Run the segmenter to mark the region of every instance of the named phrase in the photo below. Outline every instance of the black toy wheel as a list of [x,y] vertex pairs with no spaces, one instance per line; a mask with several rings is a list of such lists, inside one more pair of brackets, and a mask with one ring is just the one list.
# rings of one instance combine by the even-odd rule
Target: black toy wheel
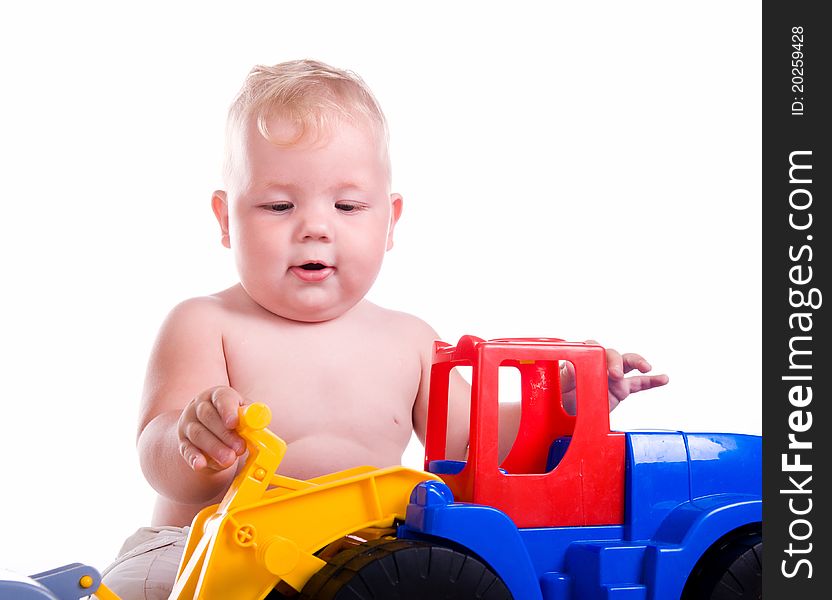
[[502,580],[477,558],[440,546],[410,540],[380,539],[364,543],[336,555],[330,563],[313,576],[304,588],[300,597],[303,600],[379,600],[389,599],[408,600],[511,600],[512,596]]
[[691,575],[683,593],[682,600],[760,600],[762,596],[762,539],[760,533],[752,533],[730,538],[715,545],[700,559]]

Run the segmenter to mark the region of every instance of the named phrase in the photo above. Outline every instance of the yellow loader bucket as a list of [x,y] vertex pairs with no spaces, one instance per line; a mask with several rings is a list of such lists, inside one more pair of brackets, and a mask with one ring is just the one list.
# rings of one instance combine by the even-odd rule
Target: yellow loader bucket
[[410,492],[420,481],[439,479],[430,473],[399,467],[384,468],[359,467],[305,481],[275,474],[286,450],[286,443],[266,428],[271,418],[269,408],[261,403],[242,408],[238,433],[246,440],[249,455],[243,469],[237,476],[220,504],[206,507],[194,519],[173,591],[169,600],[215,600],[219,598],[261,600],[282,580],[299,592],[312,576],[327,563],[313,554],[331,542],[364,528],[390,526],[395,519],[404,519]]

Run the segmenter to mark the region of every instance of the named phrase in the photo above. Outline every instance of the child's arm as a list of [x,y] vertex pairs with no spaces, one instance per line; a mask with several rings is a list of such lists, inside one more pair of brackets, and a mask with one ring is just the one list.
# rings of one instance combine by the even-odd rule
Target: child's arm
[[[469,429],[470,401],[471,393],[469,383],[455,370],[451,370],[449,381],[448,432],[447,438],[446,457],[451,460],[465,460],[467,456]],[[420,442],[425,445],[427,413],[429,394],[429,383],[433,354],[434,341],[440,339],[437,333],[426,323],[418,320],[417,329],[414,333],[417,346],[420,350],[421,374],[419,387],[412,411],[412,415],[414,430]]]
[[198,298],[184,302],[173,309],[162,326],[151,354],[146,377],[139,420],[138,446],[141,467],[149,483],[162,495],[176,502],[191,504],[205,503],[224,492],[235,474],[232,467],[245,449],[244,441],[233,431],[237,418],[237,407],[242,404],[242,398],[229,385],[220,327],[221,309],[213,298]]
[[[451,460],[466,460],[468,451],[470,416],[471,386],[456,370],[452,370],[449,377],[448,426],[446,457]],[[422,375],[418,394],[413,410],[414,429],[421,444],[425,443],[430,371],[432,360],[433,340],[439,339],[438,335],[431,330],[431,339],[427,345],[429,349],[422,357]],[[499,421],[499,456],[501,460],[506,456],[512,445],[519,429],[520,415],[520,403],[501,403]]]

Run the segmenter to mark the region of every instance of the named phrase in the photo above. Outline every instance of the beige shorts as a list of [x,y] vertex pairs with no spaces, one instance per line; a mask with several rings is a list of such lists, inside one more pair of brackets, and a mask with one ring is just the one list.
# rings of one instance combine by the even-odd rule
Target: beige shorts
[[123,600],[167,600],[174,584],[180,560],[184,552],[189,527],[166,527],[146,527],[138,530],[125,541],[114,563],[105,569],[102,574],[103,582]]

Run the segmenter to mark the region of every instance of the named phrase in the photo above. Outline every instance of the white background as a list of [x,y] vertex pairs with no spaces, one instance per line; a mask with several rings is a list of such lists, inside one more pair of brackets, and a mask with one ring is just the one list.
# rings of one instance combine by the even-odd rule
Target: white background
[[[236,281],[230,253],[222,247],[208,200],[219,179],[225,110],[252,64],[311,57],[357,71],[373,88],[391,123],[395,189],[406,197],[396,242],[370,297],[385,306],[418,314],[452,343],[464,332],[488,337],[543,335],[578,340],[594,338],[616,349],[641,352],[672,379],[668,387],[631,397],[612,414],[613,427],[761,432],[761,171],[761,104],[760,9],[758,3],[700,2],[694,5],[660,2],[566,3],[543,9],[543,3],[362,3],[206,2],[132,3],[39,2],[3,4],[1,45],[0,167],[2,171],[2,435],[0,439],[0,566],[28,574],[77,560],[105,568],[126,535],[149,520],[153,493],[141,477],[134,447],[135,423],[146,358],[160,322],[175,302],[224,288]],[[406,453],[407,464],[419,465],[418,450]]]

